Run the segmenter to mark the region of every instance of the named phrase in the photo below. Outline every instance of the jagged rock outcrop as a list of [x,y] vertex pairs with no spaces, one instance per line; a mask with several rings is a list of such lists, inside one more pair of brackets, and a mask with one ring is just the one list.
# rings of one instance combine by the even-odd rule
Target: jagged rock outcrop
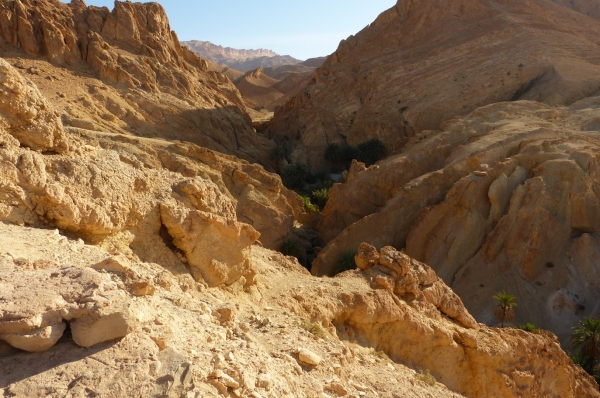
[[[22,127],[0,130],[0,159],[3,171],[1,175],[0,221],[43,227],[51,226],[77,235],[85,240],[98,243],[111,250],[158,263],[178,272],[185,272],[188,267],[195,278],[212,286],[233,283],[244,275],[250,284],[254,274],[249,258],[251,245],[261,236],[252,226],[238,221],[237,213],[265,233],[264,244],[272,248],[293,232],[295,220],[304,217],[301,199],[283,187],[279,178],[254,165],[189,144],[171,144],[139,138],[130,145],[126,137],[74,128],[63,129],[54,111],[32,86],[22,79],[16,70],[0,58],[0,67],[5,73],[0,86],[9,104],[28,104],[28,109],[22,106],[4,107],[1,118],[9,128],[12,120],[22,120]],[[27,115],[51,115],[54,119],[46,127],[18,116]],[[58,154],[56,141],[69,150]],[[115,150],[100,148],[100,142],[104,142]]]
[[[234,85],[222,74],[209,70],[207,62],[180,45],[175,33],[171,31],[164,9],[157,3],[116,2],[112,11],[105,7],[87,7],[82,0],[65,4],[57,0],[20,0],[0,4],[0,55],[16,65],[27,69],[44,95],[52,99],[57,92],[61,94],[53,103],[60,113],[92,122],[102,131],[183,140],[255,161],[268,159],[269,142],[255,133],[241,97]],[[27,54],[27,60],[16,59],[20,54],[17,48]],[[92,79],[88,76],[97,76],[101,81]]]
[[550,0],[490,2],[467,0],[450,3],[436,0],[417,1],[399,0],[395,6],[383,13],[369,27],[341,42],[339,47],[315,73],[310,84],[276,112],[268,130],[270,136],[279,139],[287,137],[294,146],[293,160],[309,164],[313,170],[325,169],[324,150],[329,143],[356,145],[374,137],[382,140],[390,151],[402,147],[410,137],[424,130],[438,128],[442,121],[458,115],[464,115],[483,105],[504,101],[523,99],[536,100],[552,105],[567,105],[598,92],[600,85],[600,64],[593,54],[598,53],[600,24],[588,2],[567,2]]
[[456,392],[468,397],[492,396],[496,397],[545,396],[555,395],[568,397],[599,396],[595,381],[567,357],[555,336],[548,332],[535,334],[513,329],[490,328],[475,322],[455,293],[438,278],[431,268],[390,247],[385,247],[378,251],[370,245],[362,244],[356,257],[356,265],[365,271],[350,271],[315,284],[294,289],[293,301],[286,301],[286,307],[296,314],[310,314],[312,321],[327,327],[334,327],[338,337],[384,352],[392,359],[419,369],[427,369],[437,380]]
[[577,321],[584,316],[599,317],[600,269],[595,261],[600,249],[596,236],[600,225],[598,168],[597,159],[600,101],[594,97],[576,103],[568,108],[556,108],[533,102],[500,103],[481,108],[464,118],[456,118],[444,123],[442,131],[427,131],[414,137],[400,154],[391,157],[368,169],[355,162],[345,184],[336,185],[332,190],[319,229],[324,241],[329,242],[313,264],[312,272],[320,275],[333,273],[336,262],[345,250],[355,250],[364,241],[376,246],[390,245],[406,249],[406,254],[429,265],[457,292],[476,319],[487,324],[494,324],[492,296],[498,291],[507,290],[518,296],[517,323],[530,322],[553,331],[564,341]]
[[59,115],[42,95],[37,88],[27,83],[23,77],[14,71],[6,62],[2,61],[0,65],[0,75],[2,91],[0,91],[0,128],[10,134],[25,146],[37,151],[45,151],[64,152],[68,150],[67,140],[64,135]]
[[477,323],[466,310],[461,300],[436,274],[429,266],[418,262],[389,246],[381,249],[380,254],[373,246],[363,243],[359,246],[355,261],[358,267],[363,270],[373,281],[377,286],[386,289],[403,298],[413,300],[413,304],[420,303],[428,303],[445,315],[457,321],[466,328],[478,328]]

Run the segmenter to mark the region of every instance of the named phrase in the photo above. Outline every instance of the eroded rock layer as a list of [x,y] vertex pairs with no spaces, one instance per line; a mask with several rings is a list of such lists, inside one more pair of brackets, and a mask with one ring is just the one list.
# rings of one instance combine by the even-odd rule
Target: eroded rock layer
[[362,31],[341,42],[337,50],[314,75],[310,84],[276,112],[268,133],[278,139],[287,138],[296,151],[292,158],[317,170],[327,167],[323,158],[325,147],[330,143],[357,145],[372,138],[380,138],[390,151],[403,146],[408,138],[426,129],[438,128],[440,122],[457,115],[464,115],[481,106],[501,101],[524,99],[535,100],[554,105],[567,105],[598,92],[600,85],[599,33],[600,27],[597,10],[587,2],[569,2],[545,0],[492,2],[471,0],[449,2],[434,0],[417,1],[399,0],[394,7],[380,15],[376,21]]
[[389,158],[368,169],[355,162],[346,183],[333,188],[319,228],[323,239],[329,243],[313,264],[314,274],[333,273],[337,259],[347,250],[355,250],[361,242],[405,248],[407,254],[430,265],[461,297],[471,312],[481,322],[493,325],[493,302],[488,299],[498,291],[507,290],[518,296],[517,323],[530,322],[556,332],[564,340],[579,317],[600,315],[600,271],[597,260],[600,244],[597,238],[600,226],[598,163],[600,102],[597,97],[580,101],[568,108],[556,108],[534,102],[500,103],[481,108],[464,118],[456,118],[444,123],[442,131],[427,131],[412,138],[402,153]]
[[57,113],[37,89],[5,61],[0,58],[0,93],[5,104],[0,115],[0,221],[43,227],[51,226],[104,246],[108,249],[162,264],[175,271],[185,273],[188,268],[194,277],[211,285],[230,284],[243,276],[251,281],[253,273],[249,257],[250,248],[263,232],[263,245],[275,247],[298,227],[294,222],[303,219],[304,212],[300,197],[283,187],[279,178],[258,166],[190,144],[169,144],[160,140],[134,138],[70,127],[65,130]]

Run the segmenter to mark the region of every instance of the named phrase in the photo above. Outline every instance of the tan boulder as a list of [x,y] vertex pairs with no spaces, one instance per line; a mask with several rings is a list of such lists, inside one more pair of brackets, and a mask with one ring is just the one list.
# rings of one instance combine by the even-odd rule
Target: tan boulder
[[30,352],[38,352],[45,351],[53,347],[62,336],[66,328],[66,323],[60,323],[55,325],[38,328],[34,330],[13,334],[0,335],[0,337],[13,347]]
[[18,140],[22,145],[37,151],[50,151],[62,153],[68,150],[69,145],[58,114],[35,86],[28,82],[13,68],[4,60],[0,58],[0,70],[2,91],[0,89],[0,127],[8,132]]
[[224,284],[231,284],[243,276],[253,273],[249,256],[252,244],[259,238],[259,233],[250,226],[219,215],[198,210],[161,205],[161,218],[173,239],[173,243],[185,253],[191,272],[195,279],[199,281],[203,280],[211,286],[218,286]]
[[32,352],[44,351],[52,347],[61,337],[66,328],[66,322],[69,322],[74,341],[79,345],[86,347],[125,336],[132,331],[136,323],[134,318],[130,316],[128,308],[129,299],[126,293],[118,289],[117,285],[108,277],[88,268],[63,267],[34,271],[25,271],[15,268],[9,273],[3,275],[1,284],[3,307],[0,313],[0,339],[19,349]]
[[305,365],[312,366],[317,366],[322,362],[322,358],[317,354],[305,348],[299,349],[298,356],[300,362]]
[[136,324],[135,318],[130,312],[127,303],[121,305],[108,308],[103,308],[98,311],[78,318],[70,322],[70,326],[74,343],[82,347],[90,347],[103,342],[112,340],[123,337],[132,332]]

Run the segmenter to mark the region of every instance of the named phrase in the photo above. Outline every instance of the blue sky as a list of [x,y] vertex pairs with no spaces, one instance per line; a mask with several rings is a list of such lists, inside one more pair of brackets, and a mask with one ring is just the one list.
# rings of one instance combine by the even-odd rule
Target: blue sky
[[[312,57],[328,55],[335,51],[340,41],[357,32],[375,20],[380,13],[396,4],[396,0],[307,0],[301,1],[249,0],[157,0],[167,11],[172,29],[176,31],[181,40],[203,40],[226,46],[243,49],[268,48],[282,55],[290,55],[303,60]],[[86,4],[113,8],[114,0],[86,0]]]

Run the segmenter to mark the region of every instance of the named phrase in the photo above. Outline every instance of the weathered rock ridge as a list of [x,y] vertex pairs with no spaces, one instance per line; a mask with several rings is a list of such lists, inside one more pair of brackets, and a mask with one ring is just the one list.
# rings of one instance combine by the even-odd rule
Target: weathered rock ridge
[[600,227],[598,163],[600,100],[596,97],[580,101],[568,108],[556,108],[533,102],[500,103],[481,108],[464,118],[456,118],[444,123],[442,131],[427,131],[412,138],[401,153],[393,156],[368,169],[357,163],[353,165],[347,182],[332,189],[319,229],[323,240],[328,244],[313,264],[313,274],[332,274],[338,257],[346,250],[354,250],[365,241],[377,246],[391,245],[406,250],[406,254],[431,266],[460,296],[476,319],[487,324],[494,324],[492,295],[501,290],[511,291],[518,296],[517,323],[529,322],[556,332],[564,342],[572,326],[583,316],[599,317],[600,269],[596,261],[600,248],[597,236]]
[[399,0],[396,6],[381,14],[377,20],[362,31],[341,42],[339,47],[315,73],[310,84],[276,112],[268,130],[271,137],[278,139],[288,138],[296,152],[292,157],[316,170],[324,168],[324,150],[329,142],[356,145],[371,138],[380,138],[390,150],[402,147],[408,138],[424,130],[438,128],[442,121],[458,115],[464,115],[483,105],[504,101],[523,99],[534,100],[553,105],[567,105],[598,92],[600,88],[600,60],[597,56],[599,47],[600,20],[594,18],[597,7],[586,2],[569,2],[544,0],[491,2],[474,0],[451,2],[432,0],[421,1]]
[[[180,45],[176,35],[170,28],[164,9],[157,3],[116,2],[113,10],[85,5],[84,1],[74,1],[67,5],[57,0],[17,0],[0,4],[0,57],[18,57],[25,53],[27,60],[14,60],[14,64],[27,69],[44,94],[50,98],[60,94],[54,104],[59,111],[75,119],[83,119],[103,131],[183,140],[255,161],[267,159],[269,142],[255,133],[241,97],[234,85],[222,74],[209,70],[207,62]],[[90,76],[98,77],[103,84]],[[46,59],[50,64],[40,61]]]
[[263,49],[252,50],[236,49],[229,47],[225,47],[205,41],[193,40],[181,42],[182,44],[193,52],[201,57],[212,61],[218,64],[226,66],[243,72],[247,72],[255,69],[261,67],[265,68],[270,67],[277,67],[283,65],[291,65],[303,62],[288,55],[282,56],[271,50]]

